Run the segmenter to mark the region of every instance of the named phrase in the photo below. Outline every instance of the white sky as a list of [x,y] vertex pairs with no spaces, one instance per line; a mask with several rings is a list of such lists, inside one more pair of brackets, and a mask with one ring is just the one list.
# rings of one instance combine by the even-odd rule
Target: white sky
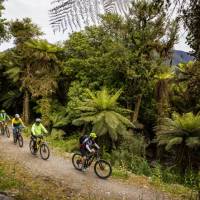
[[[9,0],[4,3],[6,9],[4,12],[4,17],[9,20],[18,18],[19,19],[23,19],[21,18],[27,17],[31,18],[33,22],[39,25],[45,34],[43,37],[48,40],[48,41],[53,43],[67,39],[67,33],[58,33],[54,34],[50,26],[49,27],[49,22],[48,9],[49,11],[51,5],[50,4],[52,0]],[[186,45],[186,39],[185,41],[186,33],[185,34],[183,29],[179,35],[180,35],[179,43],[175,45],[175,49],[177,50],[190,51],[190,49],[188,45]],[[12,42],[8,43],[4,43],[0,45],[0,51],[4,50],[12,46]]]

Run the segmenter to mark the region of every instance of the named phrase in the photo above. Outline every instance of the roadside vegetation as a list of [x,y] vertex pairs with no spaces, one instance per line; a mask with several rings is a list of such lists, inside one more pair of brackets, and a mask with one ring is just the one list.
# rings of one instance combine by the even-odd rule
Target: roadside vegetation
[[[129,14],[125,18],[119,15],[110,13],[100,16],[101,22],[99,26],[90,26],[81,31],[72,33],[68,39],[62,43],[52,44],[40,38],[43,34],[39,27],[28,18],[6,22],[3,18],[0,22],[1,27],[0,42],[12,38],[14,42],[14,47],[0,53],[0,104],[11,116],[19,112],[27,125],[31,124],[36,117],[41,117],[49,132],[47,139],[52,146],[63,152],[72,152],[78,150],[78,138],[93,131],[97,133],[98,137],[97,143],[101,146],[101,155],[109,160],[114,167],[114,176],[131,180],[132,174],[143,176],[147,183],[178,195],[188,195],[192,199],[198,199],[200,195],[200,109],[200,65],[198,44],[199,36],[195,28],[191,25],[192,21],[186,20],[185,22],[190,31],[188,42],[194,50],[195,60],[188,63],[181,63],[177,66],[171,66],[173,48],[178,39],[179,27],[179,18],[172,20],[168,19],[169,1],[155,1],[139,0],[133,2]],[[17,188],[21,183],[17,181],[8,180],[6,184],[0,183],[3,189],[12,187]],[[186,12],[191,15],[200,16],[192,3]],[[3,177],[5,169],[0,168]],[[187,19],[186,13],[183,20]]]

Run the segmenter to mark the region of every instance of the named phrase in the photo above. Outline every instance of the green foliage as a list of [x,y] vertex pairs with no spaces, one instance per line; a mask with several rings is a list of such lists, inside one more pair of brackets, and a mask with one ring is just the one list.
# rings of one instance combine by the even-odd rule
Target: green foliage
[[12,21],[11,20],[9,30],[10,32],[14,38],[15,44],[19,45],[23,44],[27,41],[35,37],[41,36],[43,34],[40,30],[38,26],[33,24],[30,18],[23,18],[25,19]]
[[193,50],[193,54],[199,61],[200,57],[200,50],[199,45],[200,41],[199,28],[200,24],[199,23],[200,13],[199,4],[200,2],[198,1],[190,0],[187,5],[183,11],[183,16],[185,24],[188,30],[187,41],[190,46]]
[[110,95],[107,89],[105,88],[95,94],[89,90],[88,89],[89,98],[84,100],[76,109],[81,112],[79,118],[73,121],[74,125],[78,126],[91,123],[93,125],[93,129],[92,131],[96,132],[98,136],[102,136],[107,134],[108,133],[110,138],[112,142],[118,141],[119,140],[119,136],[123,136],[127,134],[127,128],[131,127],[133,128],[134,126],[127,118],[121,115],[130,111],[127,110],[119,107],[117,101],[121,93],[121,90],[117,91],[114,95]]
[[195,148],[199,146],[200,144],[200,131],[199,133],[200,127],[200,115],[196,115],[196,116],[192,113],[183,114],[182,116],[175,113],[174,114],[172,119],[165,119],[163,122],[162,126],[157,128],[160,128],[157,133],[158,135],[158,140],[160,145],[167,145],[166,148],[169,144],[169,150],[174,146],[172,145],[181,144],[185,141],[185,145],[186,145],[191,148]]
[[174,84],[173,88],[172,89],[173,94],[171,97],[171,104],[173,105],[173,109],[181,113],[183,113],[192,111],[197,114],[200,110],[200,100],[199,102],[200,96],[200,89],[199,91],[200,86],[199,84],[200,70],[199,69],[200,63],[197,61],[193,62],[190,62],[186,64],[180,64],[178,69],[179,69],[177,73],[177,78],[178,84]]
[[1,0],[0,3],[0,44],[4,41],[8,39],[9,37],[8,33],[8,29],[7,25],[8,27],[8,21],[7,23],[6,19],[2,18],[2,11],[5,9],[3,5],[4,0]]
[[171,120],[168,118],[164,119],[160,126],[157,127],[157,137],[158,145],[164,145],[166,150],[169,151],[175,150],[176,158],[177,158],[176,162],[181,165],[181,167],[184,171],[189,167],[193,167],[194,158],[193,160],[192,157],[197,153],[200,146],[200,116],[199,114],[195,115],[192,113],[188,113],[181,115],[174,113]]
[[73,152],[78,150],[79,149],[78,136],[75,135],[71,137],[69,137],[64,140],[63,139],[64,132],[61,130],[59,130],[53,129],[51,136],[50,135],[47,139],[52,146],[57,148],[61,150],[61,152]]

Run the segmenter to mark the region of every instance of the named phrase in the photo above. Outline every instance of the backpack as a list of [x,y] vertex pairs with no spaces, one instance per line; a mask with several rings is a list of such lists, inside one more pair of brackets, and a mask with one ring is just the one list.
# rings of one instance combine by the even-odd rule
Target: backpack
[[83,145],[83,143],[87,137],[88,138],[90,137],[88,135],[84,135],[80,137],[79,140],[80,145]]

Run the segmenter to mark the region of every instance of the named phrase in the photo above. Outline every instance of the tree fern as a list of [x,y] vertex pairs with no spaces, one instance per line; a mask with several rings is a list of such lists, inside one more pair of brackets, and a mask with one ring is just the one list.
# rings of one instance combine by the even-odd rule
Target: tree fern
[[174,151],[176,155],[176,160],[178,164],[180,164],[182,169],[184,170],[189,167],[192,167],[192,158],[195,153],[199,152],[200,146],[200,114],[195,115],[192,113],[188,113],[181,115],[174,113],[172,117],[172,119],[167,118],[162,120],[162,124],[157,127],[156,126],[158,146],[165,146],[166,151]]
[[122,108],[118,105],[117,101],[122,91],[120,90],[115,93],[116,94],[111,95],[106,88],[105,88],[100,91],[94,93],[89,90],[88,91],[89,98],[86,99],[80,103],[80,107],[75,108],[80,112],[80,113],[79,117],[73,121],[73,125],[79,126],[87,124],[91,124],[93,126],[92,131],[96,132],[99,137],[108,134],[109,137],[113,143],[114,145],[114,142],[119,140],[119,136],[125,136],[127,132],[127,128],[130,127],[134,127],[134,125],[124,116],[122,115],[126,112],[127,114],[128,112],[129,111]]

